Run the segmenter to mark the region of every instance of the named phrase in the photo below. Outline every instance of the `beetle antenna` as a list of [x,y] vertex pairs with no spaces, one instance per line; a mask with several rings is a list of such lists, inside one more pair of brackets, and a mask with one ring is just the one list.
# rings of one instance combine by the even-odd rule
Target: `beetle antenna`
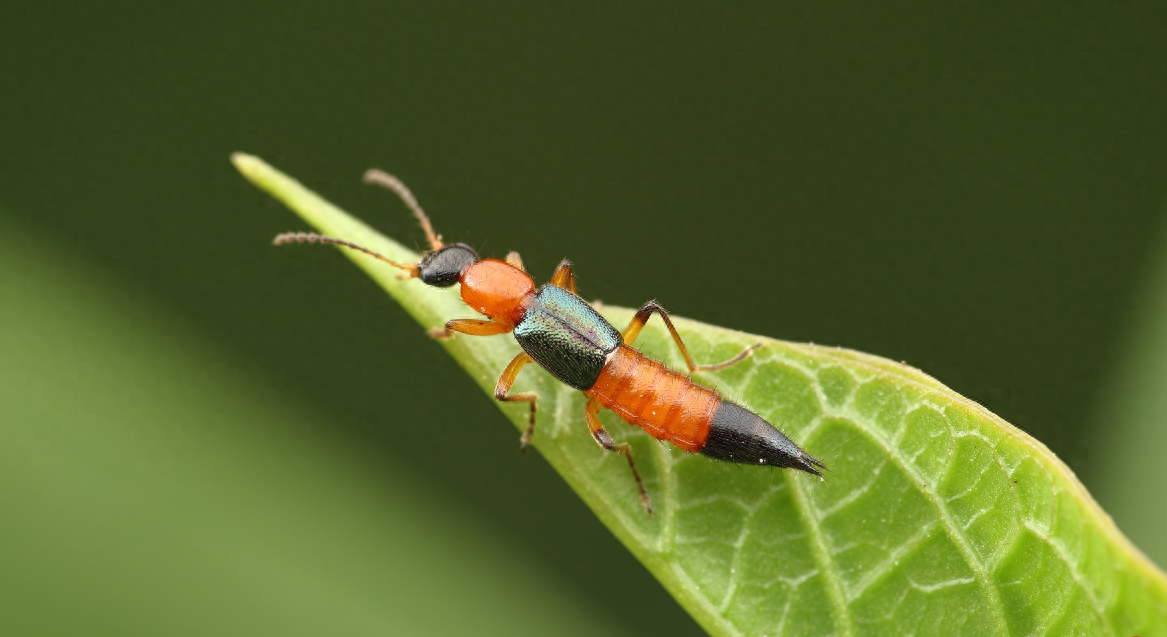
[[370,169],[364,174],[363,181],[368,184],[378,185],[393,191],[412,212],[419,222],[426,235],[432,250],[437,250],[443,247],[442,237],[436,234],[429,219],[410,190],[401,180],[394,176],[378,169]]
[[376,252],[357,244],[336,238],[313,233],[295,232],[279,234],[272,241],[273,245],[280,246],[295,243],[315,243],[340,246],[359,251],[389,264],[395,267],[410,271],[412,277],[418,276],[418,269],[416,264],[403,264],[392,260]]

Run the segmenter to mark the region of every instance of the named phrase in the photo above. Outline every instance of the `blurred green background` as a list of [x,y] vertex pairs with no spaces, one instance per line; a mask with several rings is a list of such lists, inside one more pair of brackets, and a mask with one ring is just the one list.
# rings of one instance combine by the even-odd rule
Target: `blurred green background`
[[700,630],[592,516],[537,455],[517,453],[517,433],[460,370],[370,281],[330,250],[273,250],[273,234],[302,227],[288,212],[239,178],[226,159],[231,150],[254,152],[390,235],[420,244],[422,237],[400,203],[358,179],[372,165],[397,173],[413,188],[443,234],[498,257],[513,248],[544,278],[564,255],[574,259],[583,295],[630,307],[653,297],[680,315],[775,337],[847,346],[917,365],[1045,442],[1076,471],[1139,547],[1166,564],[1167,334],[1167,22],[1162,8],[933,5],[706,5],[383,3],[366,5],[173,3],[7,3],[0,12],[0,574],[0,632],[7,634],[607,634],[700,634]]

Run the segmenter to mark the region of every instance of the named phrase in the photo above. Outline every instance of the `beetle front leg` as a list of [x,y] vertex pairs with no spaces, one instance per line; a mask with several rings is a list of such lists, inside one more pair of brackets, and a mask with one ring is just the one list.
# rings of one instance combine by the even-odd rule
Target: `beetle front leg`
[[472,336],[491,336],[510,332],[514,327],[496,321],[477,319],[452,319],[446,323],[443,328],[434,328],[427,331],[427,335],[438,340],[444,340],[450,338],[456,333],[466,334]]

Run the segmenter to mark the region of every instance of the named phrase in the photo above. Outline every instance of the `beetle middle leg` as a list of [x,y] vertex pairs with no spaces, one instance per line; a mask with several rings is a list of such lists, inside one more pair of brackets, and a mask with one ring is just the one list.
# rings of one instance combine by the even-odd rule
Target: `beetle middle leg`
[[650,516],[653,512],[649,496],[645,488],[631,455],[631,447],[626,443],[615,444],[612,439],[600,421],[598,415],[601,404],[592,397],[585,406],[585,416],[591,433],[596,442],[605,449],[623,454],[627,460],[637,486],[641,503]]
[[538,396],[535,392],[522,392],[515,394],[509,394],[511,387],[521,369],[527,364],[534,360],[524,352],[517,355],[507,366],[497,381],[494,396],[498,401],[507,402],[530,402],[529,426],[520,438],[521,450],[525,451],[533,436],[537,413],[536,403]]
[[753,350],[761,346],[761,343],[756,343],[747,347],[737,355],[728,360],[721,363],[705,365],[696,365],[673,324],[666,310],[654,300],[646,303],[640,308],[624,332],[623,337],[625,343],[631,344],[638,335],[653,313],[657,313],[665,323],[673,339],[684,358],[690,372],[701,371],[713,371],[734,365],[749,356]]

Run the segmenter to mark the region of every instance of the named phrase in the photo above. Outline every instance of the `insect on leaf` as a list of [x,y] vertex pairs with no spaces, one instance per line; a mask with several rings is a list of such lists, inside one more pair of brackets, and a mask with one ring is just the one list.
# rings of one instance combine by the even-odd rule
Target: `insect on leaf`
[[[1167,636],[1167,578],[1126,540],[1068,469],[1044,445],[917,370],[877,357],[842,349],[784,342],[679,319],[677,327],[699,363],[725,360],[756,341],[765,344],[752,357],[728,369],[696,376],[766,418],[831,468],[824,481],[806,474],[722,463],[661,444],[608,412],[602,419],[614,438],[630,442],[657,514],[645,515],[623,458],[598,447],[587,432],[583,396],[536,370],[522,373],[513,391],[539,390],[541,409],[534,444],[603,522],[709,632],[715,635],[910,635],[921,636],[1036,635]],[[237,154],[232,161],[248,179],[280,200],[321,233],[353,241],[401,262],[415,262],[419,256],[368,227],[255,157]],[[441,290],[398,278],[399,270],[347,249],[344,253],[373,278],[427,329],[470,314],[454,289]],[[511,337],[458,337],[444,346],[489,395],[496,377],[519,349]],[[680,370],[685,366],[659,322],[652,321],[635,344]],[[630,321],[633,311],[604,305],[601,312],[618,327]],[[521,431],[526,425],[526,405],[499,405]]]

